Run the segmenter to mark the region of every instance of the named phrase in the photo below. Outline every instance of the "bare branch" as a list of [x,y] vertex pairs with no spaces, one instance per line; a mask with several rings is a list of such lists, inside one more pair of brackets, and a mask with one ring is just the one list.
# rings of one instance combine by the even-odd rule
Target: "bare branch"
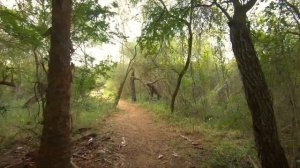
[[164,2],[162,1],[164,0],[159,0],[159,1],[163,6],[164,9],[169,13],[169,12]]
[[4,85],[12,87],[16,87],[16,84],[12,82],[2,81],[0,81],[0,85]]
[[290,7],[297,16],[299,20],[300,18],[300,12],[296,5],[291,4],[291,3],[286,0],[280,0],[282,1]]
[[160,78],[158,79],[154,80],[156,81],[149,82],[146,84],[151,84],[152,85],[156,83],[161,80],[166,79],[164,78]]
[[208,8],[212,7],[214,4],[215,3],[210,3],[212,4],[197,4],[193,5],[193,8],[203,7]]
[[215,4],[222,12],[227,18],[228,20],[232,20],[232,18],[229,14],[220,4],[215,1],[217,0],[214,0],[213,4]]

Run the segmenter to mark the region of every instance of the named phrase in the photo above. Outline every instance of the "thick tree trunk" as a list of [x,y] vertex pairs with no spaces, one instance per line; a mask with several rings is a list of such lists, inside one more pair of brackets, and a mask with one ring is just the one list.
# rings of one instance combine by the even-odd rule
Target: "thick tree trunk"
[[135,102],[137,101],[136,95],[135,82],[135,70],[133,69],[131,73],[130,83],[131,95],[132,101]]
[[70,35],[71,20],[72,0],[52,0],[52,26],[51,39],[50,58],[48,76],[48,87],[46,95],[46,107],[43,115],[44,119],[43,124],[44,124],[40,147],[38,165],[39,168],[70,168],[71,166],[70,162],[71,152],[70,130],[71,126],[70,121],[70,88],[71,84],[70,55],[70,50],[71,46]]
[[230,37],[232,44],[233,50],[241,76],[248,105],[251,112],[256,146],[261,163],[263,168],[276,168],[274,167],[286,168],[288,167],[288,163],[282,147],[281,147],[277,131],[277,128],[274,114],[272,97],[269,90],[262,70],[250,35],[250,31],[246,24],[246,13],[240,13],[236,12],[235,14],[228,24],[230,28]]

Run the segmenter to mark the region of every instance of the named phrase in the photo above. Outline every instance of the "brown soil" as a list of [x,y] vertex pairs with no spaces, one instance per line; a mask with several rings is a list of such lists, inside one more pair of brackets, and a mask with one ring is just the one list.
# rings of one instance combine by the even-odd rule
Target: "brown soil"
[[[208,167],[204,165],[207,156],[207,152],[201,145],[201,139],[197,139],[198,136],[187,135],[183,132],[177,131],[168,125],[159,121],[155,121],[149,111],[134,104],[121,100],[119,103],[117,112],[99,122],[99,127],[95,129],[85,128],[79,129],[74,137],[72,161],[76,165],[81,168],[157,168],[197,168]],[[25,150],[16,152],[16,148],[21,145],[18,144],[10,150],[6,150],[6,155],[11,157],[0,157],[0,168],[5,167],[35,167],[34,161],[36,156],[32,155],[36,150],[24,146],[23,144],[22,149],[18,148],[18,150],[27,149]],[[19,164],[14,166],[14,162]]]
[[[137,105],[121,100],[118,107],[121,111],[109,119],[108,125],[110,125],[111,129],[116,131],[117,137],[116,141],[120,143],[121,148],[118,152],[121,156],[122,160],[115,167],[142,168],[157,168],[170,167],[175,168],[196,167],[200,167],[199,162],[204,151],[202,147],[198,146],[200,144],[194,144],[186,139],[183,138],[181,134],[176,131],[169,126],[160,122],[155,122],[152,117],[150,112],[145,109],[140,107]],[[124,146],[122,148],[122,141],[126,141]],[[197,157],[196,154],[200,154]]]

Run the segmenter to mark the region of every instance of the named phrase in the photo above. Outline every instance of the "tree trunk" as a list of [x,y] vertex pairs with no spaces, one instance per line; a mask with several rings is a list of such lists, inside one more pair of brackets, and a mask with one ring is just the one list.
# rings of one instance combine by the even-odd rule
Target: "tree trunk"
[[[137,48],[136,50],[137,44],[134,48],[134,52],[133,56],[130,60],[126,70],[125,75],[122,82],[121,83],[118,89],[118,90],[114,103],[114,107],[117,107],[119,101],[121,97],[125,83],[129,74],[132,69],[133,64],[135,59],[137,55]],[[123,45],[122,46],[123,48]]]
[[52,0],[52,24],[51,41],[50,56],[48,76],[48,87],[46,95],[46,107],[43,115],[44,119],[43,124],[44,125],[40,144],[38,166],[40,168],[70,168],[71,166],[70,162],[71,152],[70,130],[71,126],[70,121],[70,92],[71,84],[70,55],[71,44],[70,37],[72,2],[71,0]]
[[129,69],[128,69],[130,65],[128,65],[128,67],[122,82],[121,83],[118,89],[118,90],[114,103],[114,107],[117,107],[118,104],[122,94],[125,83],[127,79],[128,75],[130,71]]
[[284,151],[280,144],[274,113],[272,97],[269,90],[262,70],[250,35],[250,31],[246,23],[247,18],[245,13],[235,12],[233,18],[229,21],[230,35],[233,50],[241,76],[248,105],[251,112],[256,146],[261,163],[263,168],[288,168],[288,163]]
[[186,62],[184,67],[181,71],[177,80],[177,83],[174,91],[172,95],[170,107],[171,112],[174,112],[175,105],[175,101],[181,84],[182,79],[185,74],[186,73],[191,61],[192,51],[193,40],[192,23],[193,17],[192,19],[193,7],[193,0],[191,0],[191,5],[190,10],[189,21],[187,26],[188,28],[189,37],[188,40],[188,53]]
[[133,69],[131,73],[130,83],[131,93],[131,97],[133,102],[136,102],[137,100],[136,96],[135,81],[135,70]]

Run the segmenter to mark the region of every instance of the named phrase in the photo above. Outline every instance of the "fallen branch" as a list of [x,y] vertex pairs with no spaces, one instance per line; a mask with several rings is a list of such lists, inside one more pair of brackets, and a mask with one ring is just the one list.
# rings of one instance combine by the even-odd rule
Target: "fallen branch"
[[181,137],[190,142],[192,142],[192,140],[186,136],[182,135],[180,135]]
[[16,84],[14,82],[0,81],[0,85],[5,85],[11,87],[16,87]]
[[70,163],[72,167],[73,168],[79,168],[71,159]]
[[89,160],[89,158],[79,155],[75,154],[72,154],[73,158],[74,157],[80,158],[85,160]]
[[249,156],[248,158],[250,163],[251,163],[254,168],[260,168],[253,159]]
[[103,160],[112,165],[113,165],[113,163],[107,159],[105,157]]

